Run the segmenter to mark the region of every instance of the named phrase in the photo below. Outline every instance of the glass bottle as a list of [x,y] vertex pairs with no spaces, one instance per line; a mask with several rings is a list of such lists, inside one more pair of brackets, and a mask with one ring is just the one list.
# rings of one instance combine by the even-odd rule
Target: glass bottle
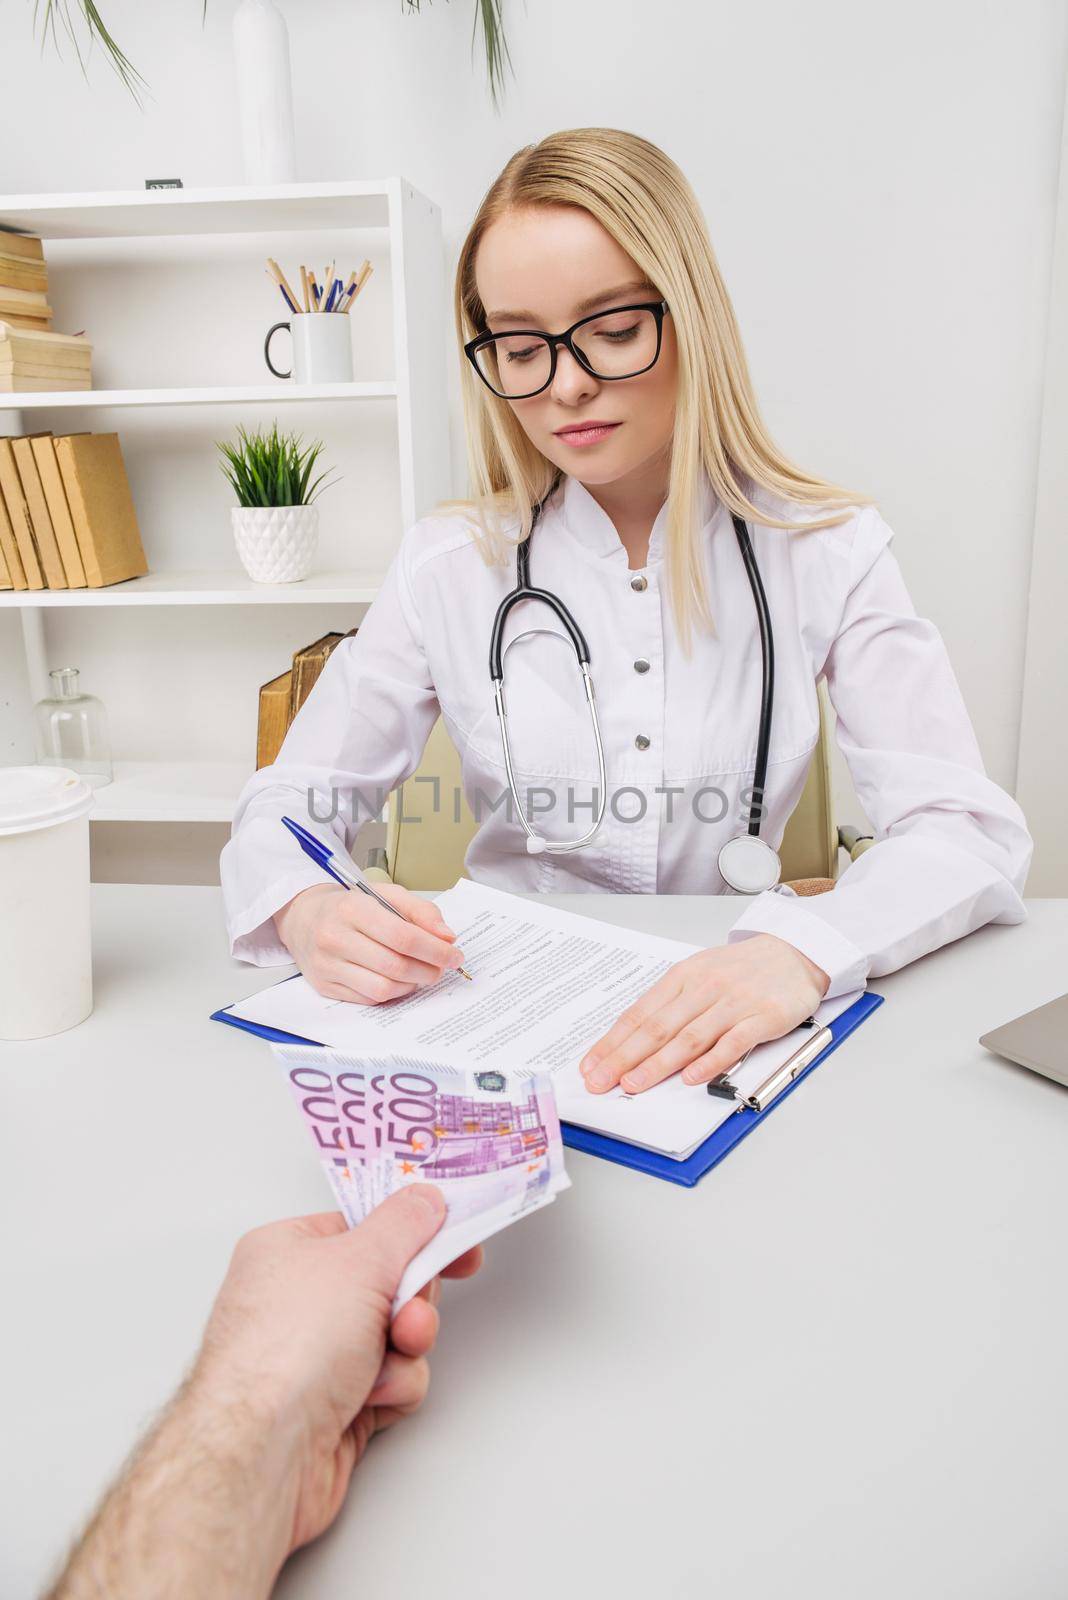
[[105,707],[97,697],[82,692],[79,685],[79,670],[72,666],[49,671],[54,693],[36,704],[34,711],[35,744],[38,764],[69,768],[85,778],[95,790],[113,781],[113,773]]

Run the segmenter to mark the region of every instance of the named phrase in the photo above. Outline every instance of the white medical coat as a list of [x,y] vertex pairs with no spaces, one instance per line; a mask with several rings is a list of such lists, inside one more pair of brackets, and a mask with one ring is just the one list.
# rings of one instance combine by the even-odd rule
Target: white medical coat
[[[277,819],[286,812],[347,851],[390,789],[414,773],[439,712],[461,756],[463,787],[480,825],[464,859],[471,879],[514,891],[735,894],[717,870],[719,846],[747,828],[758,731],[762,669],[757,614],[730,515],[702,477],[700,512],[715,636],[697,627],[688,661],[676,637],[663,562],[667,501],[653,523],[646,566],[633,571],[611,519],[577,478],[565,475],[531,536],[531,582],[562,597],[587,639],[606,759],[608,807],[598,839],[578,852],[532,854],[508,792],[488,667],[489,633],[498,604],[515,583],[515,565],[486,566],[463,513],[429,514],[410,527],[356,635],[339,643],[288,732],[276,760],[246,781],[220,864],[231,953],[258,966],[289,962],[271,915],[302,889],[326,880]],[[816,682],[824,675],[837,719],[836,735],[877,842],[846,869],[831,892],[802,898],[783,885],[743,900],[727,942],[767,931],[791,943],[830,975],[830,999],[987,924],[1025,921],[1022,894],[1034,846],[1019,805],[989,778],[941,635],[933,623],[917,616],[890,545],[893,533],[877,509],[866,506],[837,527],[796,532],[749,524],[775,631],[775,700],[761,835],[777,847],[803,788],[820,729]],[[592,825],[597,773],[593,735],[576,659],[562,624],[546,606],[525,601],[512,607],[504,634],[505,695],[516,782],[533,825],[549,840],[577,838]],[[753,504],[796,522],[816,516],[753,487]]]

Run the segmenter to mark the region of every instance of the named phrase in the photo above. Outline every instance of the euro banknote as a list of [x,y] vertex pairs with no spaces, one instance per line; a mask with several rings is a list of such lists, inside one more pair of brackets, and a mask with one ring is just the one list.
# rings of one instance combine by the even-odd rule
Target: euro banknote
[[395,1311],[456,1257],[526,1214],[550,1203],[569,1186],[552,1081],[548,1073],[469,1070],[402,1052],[359,1057],[324,1046],[272,1044],[335,1198],[350,1227],[400,1188],[419,1181],[437,1184],[446,1199],[446,1218],[439,1231],[406,1269],[394,1303]]

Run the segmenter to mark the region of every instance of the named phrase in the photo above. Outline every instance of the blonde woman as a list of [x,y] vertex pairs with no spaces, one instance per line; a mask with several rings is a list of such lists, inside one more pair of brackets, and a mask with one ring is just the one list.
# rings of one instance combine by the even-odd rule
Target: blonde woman
[[[938,628],[917,616],[890,545],[892,531],[869,500],[799,469],[772,442],[758,412],[734,315],[693,190],[658,147],[625,131],[593,128],[561,131],[514,155],[485,196],[460,252],[454,294],[473,496],[441,506],[410,528],[357,634],[337,647],[275,761],[245,784],[221,865],[232,954],[257,965],[295,961],[321,994],[370,1005],[435,982],[463,956],[435,907],[395,885],[383,891],[413,922],[323,880],[278,821],[283,812],[304,815],[313,789],[319,831],[350,849],[375,800],[413,773],[439,712],[461,756],[465,794],[480,825],[465,858],[471,878],[510,891],[748,894],[726,942],[679,962],[623,1013],[580,1063],[589,1089],[640,1092],[676,1072],[696,1084],[733,1065],[754,1044],[787,1033],[819,1005],[989,922],[1020,923],[1032,844],[1020,807],[989,779]],[[826,894],[802,897],[777,880],[775,851],[802,790],[818,736],[821,676],[837,715],[837,736],[876,839]],[[505,710],[502,720],[489,670],[494,622]],[[516,597],[517,569],[544,597]]]

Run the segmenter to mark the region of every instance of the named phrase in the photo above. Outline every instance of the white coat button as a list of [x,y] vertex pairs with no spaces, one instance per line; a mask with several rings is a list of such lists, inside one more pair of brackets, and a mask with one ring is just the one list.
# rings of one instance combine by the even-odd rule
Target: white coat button
[[643,576],[639,575],[631,579],[631,585],[632,589],[639,592],[644,591],[647,587],[647,579]]
[[645,750],[649,748],[650,744],[650,739],[642,734],[638,734],[635,739],[635,746],[640,750]]
[[640,659],[633,662],[634,670],[640,674],[644,674],[650,670],[650,663],[646,660]]

